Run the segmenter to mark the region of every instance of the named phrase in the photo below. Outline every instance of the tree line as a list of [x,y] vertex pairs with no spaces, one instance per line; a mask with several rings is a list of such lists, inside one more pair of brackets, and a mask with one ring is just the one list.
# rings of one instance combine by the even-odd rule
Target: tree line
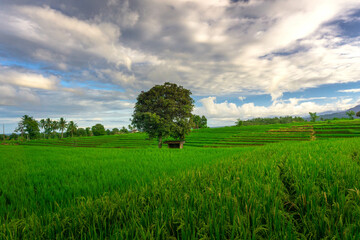
[[295,122],[304,122],[306,121],[302,118],[300,117],[286,116],[284,117],[265,118],[255,118],[247,120],[243,120],[239,119],[236,121],[236,125],[239,126],[245,125],[243,126],[252,125],[258,125],[277,124],[285,124]]
[[14,133],[7,137],[10,140],[18,140],[20,136],[22,140],[23,139],[31,140],[43,138],[46,139],[56,138],[73,137],[97,136],[106,135],[124,134],[135,130],[133,126],[129,125],[128,129],[123,126],[120,130],[119,128],[107,129],[101,124],[99,123],[91,127],[79,128],[77,124],[73,121],[67,121],[62,117],[58,120],[54,120],[49,118],[43,119],[38,121],[31,116],[25,114],[21,119]]
[[[264,118],[255,118],[247,120],[243,120],[239,119],[235,122],[236,126],[257,125],[278,124],[285,124],[295,122],[305,122],[306,120],[301,117],[286,116],[284,117]],[[310,120],[312,122],[316,122],[319,118],[319,120],[323,121],[322,117],[318,116],[316,112],[309,112]],[[349,118],[346,119],[354,120],[354,116],[360,117],[360,111],[356,113],[355,112],[351,110],[352,111],[347,111],[346,114]],[[333,118],[333,120],[338,120],[338,118]]]

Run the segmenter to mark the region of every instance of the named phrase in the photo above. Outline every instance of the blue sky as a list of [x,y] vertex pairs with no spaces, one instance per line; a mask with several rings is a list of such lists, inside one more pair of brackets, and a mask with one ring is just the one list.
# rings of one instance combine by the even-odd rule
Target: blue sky
[[360,104],[360,2],[356,0],[301,0],[297,1],[279,0],[270,1],[262,0],[237,1],[229,0],[188,1],[184,0],[115,0],[99,1],[93,0],[65,1],[47,0],[0,0],[0,124],[5,123],[8,134],[13,131],[21,116],[27,114],[39,119],[49,117],[56,120],[62,117],[77,122],[81,128],[101,123],[107,128],[127,126],[138,94],[157,84],[173,82],[191,90],[196,103],[194,113],[207,116],[210,126],[233,125],[236,119],[290,115],[307,116],[309,112],[343,111]]

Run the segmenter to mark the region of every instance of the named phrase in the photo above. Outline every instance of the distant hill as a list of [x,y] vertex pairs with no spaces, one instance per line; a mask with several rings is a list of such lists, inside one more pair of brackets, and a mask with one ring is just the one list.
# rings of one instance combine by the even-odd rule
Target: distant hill
[[[351,110],[355,112],[356,113],[360,111],[360,105],[358,105],[345,111],[339,112],[328,113],[324,113],[318,116],[321,116],[319,117],[325,119],[342,118],[348,118],[348,115],[347,117],[346,112],[351,111]],[[356,116],[353,117],[357,118]]]

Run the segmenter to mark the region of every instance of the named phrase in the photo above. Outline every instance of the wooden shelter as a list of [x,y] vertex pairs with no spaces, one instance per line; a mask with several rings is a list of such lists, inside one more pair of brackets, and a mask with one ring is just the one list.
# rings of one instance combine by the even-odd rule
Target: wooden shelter
[[184,141],[166,141],[163,143],[168,144],[168,148],[174,148],[183,149],[183,144],[186,142]]

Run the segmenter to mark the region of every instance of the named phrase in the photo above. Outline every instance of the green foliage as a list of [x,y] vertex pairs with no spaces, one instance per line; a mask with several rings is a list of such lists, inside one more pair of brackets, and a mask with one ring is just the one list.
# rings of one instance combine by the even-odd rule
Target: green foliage
[[244,125],[244,121],[240,120],[242,119],[237,119],[236,124],[235,122],[236,126],[238,126],[239,127]]
[[88,136],[92,136],[93,135],[91,130],[90,127],[88,127],[84,130],[86,131],[86,135]]
[[58,126],[61,132],[61,138],[63,138],[63,133],[67,126],[67,122],[64,118],[60,118],[59,123],[58,121],[59,126]]
[[346,112],[346,114],[350,119],[351,120],[355,119],[354,118],[355,112],[351,110],[351,111]]
[[[342,120],[312,123],[306,122],[302,123],[280,124],[256,125],[242,126],[241,128],[237,127],[207,128],[194,130],[187,136],[185,148],[190,147],[207,147],[226,148],[256,146],[261,146],[272,143],[286,141],[308,141],[316,139],[323,139],[345,137],[360,137],[360,122],[356,120],[349,121],[348,119]],[[109,136],[105,136],[93,138],[67,138],[60,140],[34,140],[22,143],[27,145],[56,146],[84,147],[129,148],[146,148],[156,146],[156,141],[152,140],[148,140],[147,134],[141,133],[136,134],[132,134]]]
[[18,126],[16,130],[14,131],[21,132],[22,137],[26,132],[28,140],[29,139],[35,139],[39,137],[40,133],[39,124],[34,118],[27,115],[24,115],[21,119],[21,120],[18,124]]
[[97,124],[93,126],[92,126],[91,130],[92,128],[92,132],[94,136],[98,136],[105,135],[106,133],[104,126],[101,124],[99,123]]
[[193,128],[197,129],[201,128],[205,128],[209,127],[207,125],[207,120],[205,116],[204,115],[200,117],[199,115],[192,115],[192,118],[191,119],[193,123]]
[[54,122],[49,118],[48,117],[45,121],[45,125],[44,126],[45,132],[48,137],[49,139],[52,131],[52,124],[53,126],[52,122]]
[[360,117],[360,112],[359,110],[356,114],[357,117]]
[[9,140],[18,140],[18,135],[16,133],[12,133],[9,137]]
[[141,92],[137,98],[132,120],[132,124],[140,130],[146,132],[150,138],[157,138],[159,143],[159,149],[162,145],[163,138],[170,136],[175,138],[184,139],[186,134],[190,133],[191,123],[190,119],[194,104],[194,100],[190,97],[191,93],[189,90],[175,84],[166,82],[164,85],[157,85],[146,92]]
[[315,113],[309,112],[310,117],[312,122],[316,122],[316,121],[319,117],[319,115],[318,117],[316,112],[313,112]]
[[121,130],[120,129],[120,133],[125,134],[129,133],[128,129],[127,129],[123,126]]
[[39,127],[42,129],[44,129],[43,133],[44,135],[43,136],[45,139],[45,133],[46,123],[45,119],[41,119],[39,122]]
[[120,130],[117,128],[113,128],[111,132],[112,135],[115,135],[120,133]]
[[305,121],[303,118],[299,117],[287,116],[283,116],[285,117],[264,118],[255,118],[244,121],[243,122],[240,118],[236,121],[236,125],[238,126],[247,125],[245,126],[254,125],[258,125],[277,124],[281,124],[296,123],[300,123]]
[[86,130],[83,128],[78,128],[76,132],[77,136],[82,137],[87,136]]
[[73,137],[77,130],[77,126],[78,128],[77,124],[72,121],[70,121],[67,126],[67,133],[71,135],[71,137]]
[[[360,183],[358,179],[360,172],[359,138],[307,142],[289,142],[269,145],[260,148],[216,149],[189,148],[182,151],[147,149],[133,150],[77,148],[53,148],[14,146],[0,146],[0,179],[1,185],[0,208],[0,239],[7,239],[277,239],[360,239],[360,233]],[[209,132],[209,128],[198,131]]]

